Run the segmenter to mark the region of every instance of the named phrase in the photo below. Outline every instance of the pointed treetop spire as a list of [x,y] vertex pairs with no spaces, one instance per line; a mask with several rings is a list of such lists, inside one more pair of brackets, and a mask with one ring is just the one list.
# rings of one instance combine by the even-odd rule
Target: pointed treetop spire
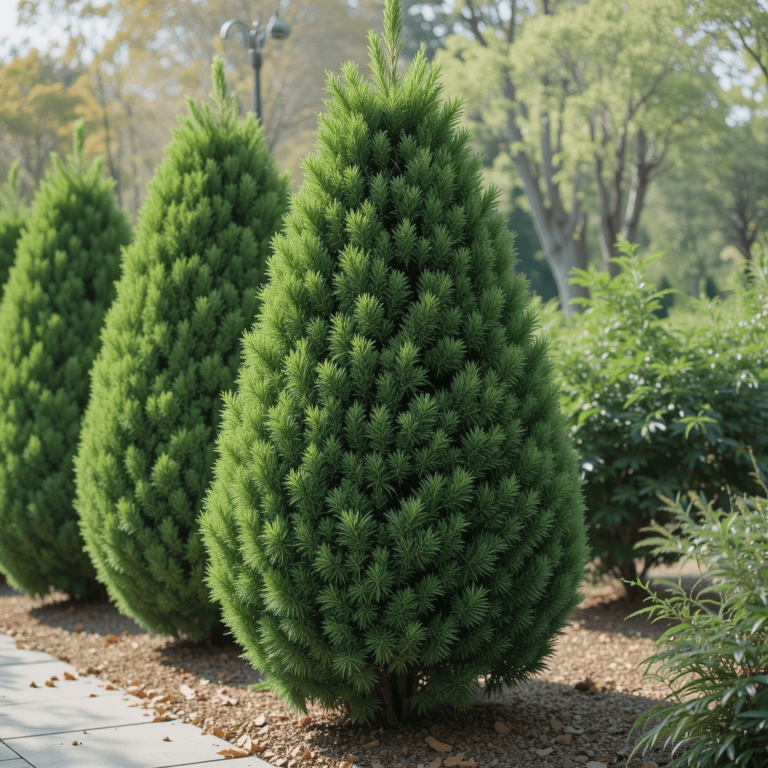
[[186,102],[192,116],[199,125],[203,125],[210,121],[211,117],[215,117],[219,125],[229,124],[234,127],[240,117],[240,106],[234,94],[228,90],[226,79],[224,61],[219,55],[213,58],[211,70],[212,75],[212,90],[211,97],[213,104],[213,112],[208,104],[199,104],[191,97],[187,97]]
[[217,100],[225,100],[227,96],[227,87],[224,69],[224,61],[219,55],[213,58],[212,69],[212,74],[213,92]]
[[213,58],[212,67],[212,97],[217,109],[220,113],[233,111],[239,115],[239,106],[233,94],[228,90],[225,73],[225,67],[223,57],[217,56]]
[[373,30],[368,31],[369,51],[371,59],[371,69],[375,83],[382,94],[397,86],[399,80],[397,72],[397,66],[404,43],[402,36],[402,12],[400,0],[384,0],[384,26],[383,47],[382,42]]
[[[64,163],[56,153],[52,153],[51,157],[55,168],[66,175],[72,170],[76,175],[83,173],[87,167],[84,148],[85,138],[85,119],[81,118],[75,124],[73,132],[73,152]],[[98,168],[97,173],[100,173],[102,162],[101,158],[97,158],[94,164],[94,168]]]
[[404,43],[402,36],[403,25],[402,20],[402,10],[400,0],[385,0],[384,19],[384,40],[386,48],[387,64],[387,78],[390,85],[394,86],[397,82],[397,66]]
[[80,159],[84,157],[85,125],[85,120],[81,118],[75,125],[73,136],[73,154],[76,159]]

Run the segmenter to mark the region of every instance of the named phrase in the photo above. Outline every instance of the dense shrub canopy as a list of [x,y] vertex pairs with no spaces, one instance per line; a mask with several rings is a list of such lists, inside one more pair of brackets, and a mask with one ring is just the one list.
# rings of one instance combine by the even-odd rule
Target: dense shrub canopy
[[287,179],[278,175],[254,116],[240,121],[235,97],[227,95],[222,62],[214,64],[214,108],[190,105],[192,117],[181,122],[152,183],[140,216],[135,241],[124,253],[116,300],[106,317],[101,350],[92,370],[92,390],[77,460],[77,506],[87,547],[101,580],[120,610],[155,632],[201,637],[219,619],[219,609],[212,604],[204,581],[206,556],[198,531],[198,519],[214,460],[214,441],[219,420],[220,392],[233,386],[241,355],[240,337],[253,320],[269,242],[279,226],[287,201]]
[[87,168],[82,153],[83,133],[81,124],[75,133],[75,154],[66,165],[54,156],[54,164],[35,198],[32,216],[18,244],[15,261],[0,304],[0,568],[13,586],[33,594],[47,593],[50,584],[70,594],[88,594],[95,584],[93,569],[84,551],[73,504],[74,478],[72,463],[88,395],[88,371],[98,348],[99,332],[105,312],[114,295],[114,282],[119,272],[119,250],[131,240],[128,220],[117,207],[110,182],[102,178],[100,162]]
[[542,668],[554,636],[576,604],[586,548],[581,492],[574,454],[559,408],[545,344],[535,340],[526,279],[513,271],[512,242],[491,192],[481,189],[480,160],[469,152],[470,135],[456,128],[460,103],[441,103],[438,72],[419,55],[404,75],[396,74],[400,35],[400,3],[390,0],[385,8],[386,52],[371,35],[373,84],[362,79],[352,64],[345,67],[343,80],[330,77],[328,114],[320,118],[316,154],[305,161],[306,183],[292,202],[282,233],[275,241],[258,321],[245,339],[245,355],[236,393],[227,397],[215,476],[202,522],[211,559],[210,582],[230,627],[251,661],[293,707],[304,709],[308,698],[330,708],[344,702],[354,719],[369,719],[379,710],[391,723],[446,699],[464,709],[476,698],[478,675],[488,675],[487,691],[513,683]]
[[[628,243],[623,244],[622,272],[612,279],[605,273],[580,273],[577,280],[591,289],[585,313],[574,318],[571,329],[554,329],[552,336],[558,362],[556,373],[563,396],[563,408],[570,421],[585,478],[587,513],[594,556],[600,556],[604,569],[631,579],[636,575],[634,558],[645,554],[632,549],[642,536],[640,530],[654,519],[664,520],[665,503],[660,499],[691,491],[727,501],[726,487],[735,492],[756,493],[749,450],[753,448],[760,467],[768,472],[768,283],[764,268],[756,269],[747,289],[724,301],[698,307],[697,322],[689,327],[675,327],[657,317],[661,296],[647,274],[647,266],[661,254],[640,257]],[[651,555],[645,559],[644,568],[656,561]]]

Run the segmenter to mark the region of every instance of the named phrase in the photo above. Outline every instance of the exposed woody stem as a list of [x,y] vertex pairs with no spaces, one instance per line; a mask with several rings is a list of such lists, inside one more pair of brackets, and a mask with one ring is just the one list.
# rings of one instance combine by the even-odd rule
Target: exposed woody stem
[[388,726],[400,724],[408,722],[413,714],[412,702],[413,696],[417,693],[422,670],[422,666],[415,666],[401,672],[393,673],[386,667],[379,668],[379,678],[373,692],[379,697],[383,704],[382,719]]

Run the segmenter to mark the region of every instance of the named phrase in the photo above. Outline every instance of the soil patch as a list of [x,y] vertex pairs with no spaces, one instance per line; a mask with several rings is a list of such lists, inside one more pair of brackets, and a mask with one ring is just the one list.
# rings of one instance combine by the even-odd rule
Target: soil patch
[[[631,768],[667,764],[671,758],[667,750],[657,749],[626,763],[631,747],[626,739],[634,719],[668,691],[660,682],[644,679],[638,665],[652,653],[663,626],[649,624],[643,617],[625,620],[639,605],[627,603],[620,585],[585,586],[585,599],[558,640],[547,670],[527,683],[490,698],[482,698],[463,714],[443,705],[405,727],[382,729],[355,725],[339,712],[310,707],[307,718],[291,711],[269,692],[248,690],[247,686],[262,679],[232,644],[220,647],[151,635],[118,613],[111,604],[75,601],[55,592],[42,599],[26,598],[4,585],[0,586],[0,632],[14,636],[18,648],[43,651],[73,664],[84,674],[94,674],[129,691],[150,717],[173,715],[237,744],[256,747],[259,757],[280,768],[315,766],[340,768],[348,756],[358,757],[354,768],[438,768],[476,762],[480,768],[559,768],[586,765],[593,761]],[[452,747],[441,753],[425,743],[428,736]],[[594,681],[590,693],[574,688],[587,679]]]

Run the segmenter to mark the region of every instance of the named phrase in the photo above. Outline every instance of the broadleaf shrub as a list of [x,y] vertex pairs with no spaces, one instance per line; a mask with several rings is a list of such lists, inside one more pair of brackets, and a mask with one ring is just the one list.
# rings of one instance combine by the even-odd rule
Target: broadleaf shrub
[[589,288],[591,296],[569,326],[553,324],[549,328],[563,405],[581,459],[592,548],[603,570],[633,581],[637,577],[636,558],[642,561],[640,576],[663,556],[634,549],[643,528],[656,518],[663,523],[666,512],[659,495],[671,497],[690,491],[727,501],[727,491],[755,493],[749,446],[753,447],[761,471],[768,470],[768,285],[763,267],[755,267],[749,286],[729,299],[699,306],[702,322],[679,328],[656,316],[665,292],[657,290],[647,275],[647,267],[661,254],[639,255],[634,245],[621,244],[620,275],[610,278],[607,273],[576,271],[576,282]]
[[655,584],[668,588],[665,596],[636,581],[634,586],[646,589],[649,605],[633,615],[646,614],[653,621],[672,622],[657,643],[661,649],[646,661],[646,676],[668,683],[671,689],[666,701],[644,712],[633,727],[645,729],[635,749],[644,749],[662,740],[680,750],[667,768],[764,768],[768,751],[768,489],[761,483],[760,496],[733,496],[731,510],[722,510],[692,494],[692,506],[685,510],[679,502],[667,502],[672,521],[667,528],[655,522],[646,530],[657,535],[645,541],[655,554],[694,559],[711,586],[700,583],[687,592],[679,582],[663,581]]
[[226,89],[222,60],[213,64],[214,108],[189,103],[192,118],[182,119],[149,188],[149,194],[141,210],[135,241],[124,253],[116,298],[105,319],[100,352],[92,370],[92,389],[76,462],[77,502],[84,539],[98,575],[120,610],[154,632],[173,635],[181,631],[199,640],[220,621],[220,610],[212,603],[204,580],[206,557],[199,531],[199,513],[212,470],[222,391],[232,388],[240,361],[242,332],[253,323],[270,240],[279,226],[287,203],[287,178],[279,175],[254,115],[241,120],[235,98]]
[[16,257],[0,303],[0,567],[11,585],[30,594],[47,594],[50,585],[70,594],[89,595],[98,590],[94,572],[84,549],[73,504],[74,474],[72,464],[88,396],[88,371],[98,349],[100,327],[114,293],[114,282],[119,273],[120,248],[130,242],[131,230],[126,216],[118,209],[111,182],[102,177],[100,161],[88,166],[83,158],[83,124],[75,130],[75,152],[66,164],[54,155],[54,165],[36,195],[32,214],[16,248]]
[[372,83],[362,78],[352,63],[329,81],[328,113],[320,118],[316,152],[305,161],[306,178],[274,243],[257,323],[244,339],[245,355],[236,392],[227,397],[215,474],[203,519],[212,590],[245,654],[289,705],[305,712],[307,699],[328,708],[343,705],[354,720],[402,721],[444,699],[463,710],[475,700],[481,674],[490,693],[542,669],[556,635],[577,603],[586,550],[582,497],[575,456],[558,404],[546,343],[537,339],[526,279],[513,271],[512,241],[491,190],[482,190],[480,159],[470,153],[470,134],[456,128],[461,102],[442,103],[437,71],[420,53],[403,75],[397,73],[401,23],[399,0],[388,0],[385,7],[385,49],[371,32]]

